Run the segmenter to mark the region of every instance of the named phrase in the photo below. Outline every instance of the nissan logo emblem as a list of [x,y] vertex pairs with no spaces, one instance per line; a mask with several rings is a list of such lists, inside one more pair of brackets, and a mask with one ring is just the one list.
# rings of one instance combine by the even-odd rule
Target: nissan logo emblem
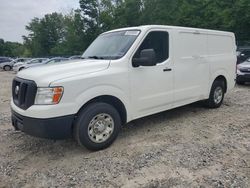
[[15,94],[18,95],[19,91],[19,86],[16,86],[15,89]]

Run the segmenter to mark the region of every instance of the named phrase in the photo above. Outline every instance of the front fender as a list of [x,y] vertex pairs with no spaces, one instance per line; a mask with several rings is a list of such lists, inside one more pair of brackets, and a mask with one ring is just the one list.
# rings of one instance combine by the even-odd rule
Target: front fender
[[127,121],[129,121],[132,119],[131,114],[132,114],[131,111],[129,100],[129,94],[124,92],[119,88],[111,85],[99,85],[101,86],[96,86],[92,88],[90,88],[86,90],[82,93],[75,99],[75,103],[77,107],[77,111],[79,111],[83,105],[84,105],[91,100],[97,97],[104,96],[106,95],[115,97],[119,99],[124,105],[126,109],[127,113]]

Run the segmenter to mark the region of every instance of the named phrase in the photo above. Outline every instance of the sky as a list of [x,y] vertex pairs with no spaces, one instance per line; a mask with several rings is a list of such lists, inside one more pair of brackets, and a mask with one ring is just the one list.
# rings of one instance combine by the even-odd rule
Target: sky
[[48,13],[56,12],[67,13],[74,9],[79,8],[79,0],[0,0],[0,38],[4,39],[4,41],[23,42],[22,36],[28,34],[26,30],[25,31],[25,26],[30,22],[32,18],[37,17],[41,18]]

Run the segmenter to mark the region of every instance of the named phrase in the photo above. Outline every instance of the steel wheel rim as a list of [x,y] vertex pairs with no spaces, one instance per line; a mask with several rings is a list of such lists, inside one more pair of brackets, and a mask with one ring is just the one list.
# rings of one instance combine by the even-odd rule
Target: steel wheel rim
[[114,130],[114,121],[112,117],[108,114],[102,113],[93,117],[90,122],[88,126],[88,135],[92,142],[93,141],[95,143],[102,143],[108,140],[112,134]]
[[222,101],[223,95],[223,89],[221,87],[217,87],[215,90],[214,95],[214,101],[217,105],[218,104]]

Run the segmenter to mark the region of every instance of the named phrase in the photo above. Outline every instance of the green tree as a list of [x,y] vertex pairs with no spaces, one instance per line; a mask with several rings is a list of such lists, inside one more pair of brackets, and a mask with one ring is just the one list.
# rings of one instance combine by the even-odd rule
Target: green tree
[[135,1],[133,0],[123,0],[125,1],[120,1],[116,2],[116,4],[114,12],[114,19],[116,24],[113,28],[124,27],[137,26],[142,24],[141,20],[142,16],[143,2],[140,0]]
[[22,44],[15,42],[11,42],[7,41],[6,43],[3,39],[0,39],[0,56],[17,57],[18,57],[22,56],[25,50],[25,48]]
[[[237,40],[242,44],[250,41],[250,37],[249,33],[250,27],[250,0],[135,0],[79,0],[80,9],[73,11],[68,15],[64,15],[56,13],[48,14],[41,19],[35,18],[25,27],[29,32],[29,36],[24,36],[24,44],[26,48],[23,53],[26,55],[32,54],[32,56],[42,56],[65,55],[81,54],[94,39],[101,33],[108,30],[117,28],[150,24],[177,25],[182,26],[203,28],[230,31],[236,33]],[[3,55],[3,50],[8,54],[12,53],[8,45],[4,48],[1,40],[0,43],[0,51]]]
[[87,44],[91,43],[94,39],[101,31],[100,15],[101,9],[101,5],[100,0],[81,0],[79,1],[81,10],[82,18],[84,25],[86,37],[86,42]]
[[51,49],[55,47],[58,43],[62,42],[62,40],[64,36],[64,18],[62,14],[54,13],[50,14],[46,14],[42,19],[36,18],[33,19],[26,28],[29,32],[30,32],[28,36],[24,36],[23,39],[24,39],[24,43],[31,52],[33,56],[37,57],[38,56],[49,56],[54,55],[51,53]]
[[69,55],[67,56],[82,54],[83,52],[87,47],[88,43],[86,42],[85,31],[84,22],[82,18],[80,10],[75,10],[70,13],[70,14],[65,16],[64,19],[64,30],[65,28],[63,40],[59,43],[51,50],[52,54],[59,55]]
[[3,56],[4,50],[4,40],[2,39],[0,39],[0,56]]

